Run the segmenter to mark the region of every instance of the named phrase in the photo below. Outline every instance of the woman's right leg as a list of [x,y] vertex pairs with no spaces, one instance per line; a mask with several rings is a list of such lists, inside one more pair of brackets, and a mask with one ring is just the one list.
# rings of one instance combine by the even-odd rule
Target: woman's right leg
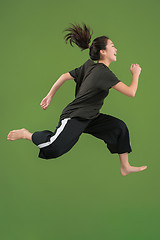
[[14,141],[14,140],[25,139],[32,141],[32,133],[30,133],[27,129],[23,128],[21,129],[10,131],[7,137],[7,140]]
[[47,130],[34,132],[32,135],[32,142],[39,147],[40,151],[38,156],[39,158],[48,159],[56,158],[62,155],[70,150],[76,143],[81,135],[88,124],[90,120],[79,118],[75,117],[77,118],[66,118],[59,122],[54,132]]

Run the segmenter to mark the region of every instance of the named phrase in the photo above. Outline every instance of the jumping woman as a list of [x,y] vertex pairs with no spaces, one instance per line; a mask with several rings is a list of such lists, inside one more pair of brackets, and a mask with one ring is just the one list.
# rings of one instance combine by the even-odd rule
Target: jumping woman
[[41,101],[40,105],[42,109],[46,110],[59,87],[68,80],[74,80],[76,84],[75,95],[75,99],[65,107],[60,116],[58,124],[54,132],[47,130],[31,133],[27,130],[25,128],[11,131],[8,135],[7,139],[13,141],[19,139],[27,139],[33,142],[39,149],[39,153],[38,157],[44,159],[50,159],[57,158],[70,150],[77,142],[82,133],[86,133],[104,141],[107,147],[112,154],[116,153],[119,155],[121,166],[120,171],[122,176],[126,176],[128,174],[145,170],[148,166],[135,167],[130,165],[128,161],[128,153],[132,152],[130,144],[129,132],[125,123],[121,120],[110,115],[104,114],[99,112],[103,104],[105,99],[109,93],[109,89],[112,88],[129,97],[134,97],[136,93],[138,85],[138,81],[141,70],[140,66],[137,64],[132,64],[130,70],[132,74],[132,81],[129,87],[121,82],[109,68],[110,63],[115,62],[117,51],[112,40],[105,36],[101,36],[94,39],[91,45],[89,45],[93,33],[83,22],[82,27],[78,24],[73,24],[68,28],[63,31],[70,31],[64,37],[66,45],[68,40],[70,41],[70,45],[73,47],[72,43],[76,44],[82,51],[89,48],[89,59],[79,67],[61,75],[55,83],[45,98]]

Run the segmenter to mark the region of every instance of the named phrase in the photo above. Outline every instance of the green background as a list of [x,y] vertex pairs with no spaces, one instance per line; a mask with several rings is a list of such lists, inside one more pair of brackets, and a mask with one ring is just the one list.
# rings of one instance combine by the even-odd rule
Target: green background
[[[1,187],[0,208],[0,238],[4,240],[51,240],[87,240],[154,239],[160,237],[159,222],[160,207],[159,180],[159,128],[160,116],[158,108],[159,94],[159,42],[160,38],[159,25],[160,21],[159,12],[160,2],[155,0],[151,1],[117,1],[59,1],[39,0],[13,1],[0,1],[0,28],[1,34],[0,55],[1,72],[1,166],[0,181]],[[130,85],[132,78],[130,68],[131,64],[138,63],[142,69],[139,80],[137,92],[135,98],[130,98],[112,89],[100,112],[112,115],[121,119],[127,124],[130,134],[131,145],[133,152],[129,154],[129,161],[131,165],[139,166],[148,165],[147,170],[122,177],[120,173],[120,163],[118,154],[111,154],[102,140],[97,139],[87,134],[82,134],[76,145],[67,153],[57,159],[47,160],[38,158],[39,149],[28,140],[7,141],[7,135],[11,130],[25,128],[32,132],[48,129],[54,131],[58,123],[59,117],[65,106],[74,99],[75,82],[71,80],[66,82],[55,95],[48,109],[44,111],[40,105],[41,100],[45,97],[56,80],[64,73],[78,67],[89,58],[88,49],[82,52],[75,44],[73,49],[69,44],[65,44],[63,30],[70,25],[69,23],[80,23],[84,22],[92,28],[94,32],[91,40],[102,35],[108,35],[117,49],[117,61],[110,64],[110,68],[123,83]]]

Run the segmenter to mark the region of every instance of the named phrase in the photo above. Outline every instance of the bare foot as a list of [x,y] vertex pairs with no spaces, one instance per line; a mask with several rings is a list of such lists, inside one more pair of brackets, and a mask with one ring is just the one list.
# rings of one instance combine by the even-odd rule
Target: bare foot
[[142,171],[146,169],[147,167],[148,166],[144,166],[138,167],[130,166],[126,168],[121,167],[121,171],[120,171],[122,176],[125,176],[131,173],[136,172]]
[[9,140],[13,141],[19,139],[27,139],[32,140],[30,138],[32,134],[27,130],[24,128],[22,128],[22,129],[10,131],[10,132],[7,137],[7,140]]

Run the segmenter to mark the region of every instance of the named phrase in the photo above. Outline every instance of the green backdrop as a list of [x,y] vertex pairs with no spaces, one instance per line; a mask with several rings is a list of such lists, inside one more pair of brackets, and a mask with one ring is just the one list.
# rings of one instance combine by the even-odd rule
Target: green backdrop
[[[122,240],[134,239],[147,240],[160,238],[159,221],[160,208],[159,179],[159,126],[160,116],[158,108],[159,94],[159,40],[160,36],[159,27],[160,18],[159,13],[160,2],[156,0],[150,1],[130,1],[124,0],[118,1],[64,1],[38,0],[14,1],[0,1],[0,29],[1,33],[0,56],[1,72],[1,166],[0,181],[1,187],[0,208],[0,238],[4,240],[99,240]],[[108,35],[117,49],[117,62],[111,63],[110,68],[123,83],[130,85],[132,78],[130,70],[131,64],[138,63],[142,69],[139,80],[138,89],[135,98],[130,98],[112,89],[100,112],[112,115],[121,119],[127,124],[130,134],[131,145],[133,152],[129,154],[129,161],[131,165],[139,166],[148,165],[147,170],[122,177],[120,173],[120,163],[118,154],[111,154],[102,140],[97,139],[87,134],[82,134],[76,145],[67,153],[57,159],[45,160],[38,158],[39,149],[28,140],[7,141],[7,135],[11,130],[25,128],[32,132],[48,129],[54,131],[58,123],[59,117],[65,106],[74,99],[75,82],[71,80],[66,82],[55,95],[48,109],[44,110],[40,107],[40,103],[60,75],[79,66],[89,58],[88,49],[82,52],[76,45],[73,49],[69,44],[65,44],[63,30],[70,25],[68,23],[80,23],[84,22],[90,26],[94,32],[92,39],[102,35]]]

